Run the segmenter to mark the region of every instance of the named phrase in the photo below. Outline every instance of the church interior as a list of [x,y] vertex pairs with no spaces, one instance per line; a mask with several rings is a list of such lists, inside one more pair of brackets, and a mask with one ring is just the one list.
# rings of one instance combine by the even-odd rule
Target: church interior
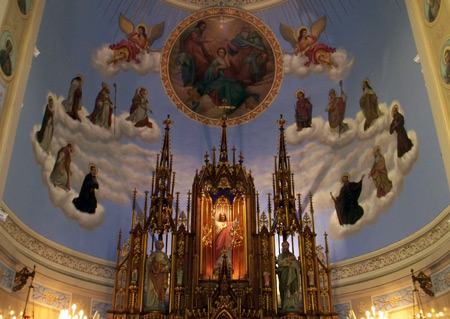
[[450,318],[450,2],[446,0],[110,0],[3,0],[0,7],[0,319],[38,318],[181,319],[359,319]]

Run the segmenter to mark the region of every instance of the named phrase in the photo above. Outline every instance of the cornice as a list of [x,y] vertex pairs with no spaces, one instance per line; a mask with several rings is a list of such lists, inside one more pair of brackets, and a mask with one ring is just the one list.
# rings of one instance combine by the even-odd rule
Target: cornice
[[[387,275],[403,269],[426,259],[430,256],[436,257],[434,253],[443,249],[449,254],[448,247],[450,239],[450,205],[443,212],[430,223],[415,233],[398,242],[373,252],[354,258],[332,264],[331,277],[335,287],[357,283]],[[446,257],[440,253],[438,257],[442,258]],[[410,276],[409,271],[403,275]],[[431,262],[437,262],[436,259]]]
[[14,214],[8,212],[9,216],[7,220],[0,224],[0,240],[2,248],[13,258],[17,259],[17,252],[27,257],[33,262],[46,267],[51,271],[55,271],[77,279],[93,283],[112,287],[115,274],[115,263],[110,261],[105,260],[80,253],[58,244],[40,235],[21,222]]

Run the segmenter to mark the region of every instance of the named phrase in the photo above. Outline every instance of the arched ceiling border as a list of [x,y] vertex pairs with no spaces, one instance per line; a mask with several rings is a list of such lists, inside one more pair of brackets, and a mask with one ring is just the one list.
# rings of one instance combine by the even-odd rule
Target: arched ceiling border
[[268,9],[288,1],[289,0],[160,0],[163,2],[174,7],[192,12],[218,6],[238,8],[244,10],[251,12]]

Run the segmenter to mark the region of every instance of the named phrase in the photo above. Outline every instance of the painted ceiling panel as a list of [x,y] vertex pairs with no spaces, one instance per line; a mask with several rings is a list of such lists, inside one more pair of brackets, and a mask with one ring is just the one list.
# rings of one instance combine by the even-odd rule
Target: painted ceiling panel
[[[449,192],[420,64],[413,61],[417,54],[404,2],[391,0],[369,1],[290,1],[268,8],[252,9],[252,14],[241,10],[192,12],[157,1],[122,1],[107,3],[103,1],[49,1],[46,5],[37,42],[40,54],[34,58],[27,86],[4,196],[7,206],[31,228],[49,239],[75,250],[104,259],[114,260],[119,229],[126,231],[130,228],[133,190],[138,189],[138,206],[144,207],[144,191],[149,190],[157,153],[161,150],[163,123],[169,113],[174,123],[171,127],[171,147],[176,178],[175,190],[180,192],[181,208],[185,210],[189,190],[196,172],[204,162],[204,154],[220,147],[220,129],[215,122],[223,111],[215,108],[214,99],[222,99],[221,90],[232,90],[246,102],[239,102],[237,110],[227,111],[230,120],[257,109],[255,116],[247,117],[228,128],[228,145],[244,155],[244,164],[252,173],[260,198],[261,210],[268,211],[266,194],[272,191],[273,156],[277,155],[280,113],[286,120],[286,139],[297,192],[302,194],[303,207],[308,207],[308,193],[313,192],[317,234],[330,233],[331,261],[347,259],[382,248],[412,234],[435,218],[449,203]],[[182,44],[200,21],[206,21],[202,48],[212,56],[203,73],[210,71],[215,80],[195,79],[193,83],[184,82]],[[119,26],[121,13],[136,31],[142,22],[150,35],[153,27],[165,22],[162,34],[152,43],[150,52],[138,50],[136,56],[115,63],[111,44],[133,43]],[[217,80],[217,74],[236,62],[228,47],[246,25],[250,25],[258,57],[247,57],[241,68],[254,66],[250,77]],[[358,202],[364,211],[354,224],[341,225],[331,193],[336,197],[342,189],[341,177],[348,172],[353,183],[364,177]],[[97,206],[94,214],[83,213],[73,205],[73,199],[78,197],[91,163],[98,167],[96,196]],[[312,105],[311,125],[300,130],[296,123],[295,111],[299,89],[303,90]],[[360,104],[365,78],[378,101],[377,117],[369,126]],[[296,38],[301,25],[307,25],[309,34],[316,35],[315,46],[322,46],[330,55],[310,57]],[[49,97],[53,99],[53,133],[46,150],[35,136],[42,128],[44,114]],[[65,148],[66,156],[70,155],[70,190],[55,182],[55,167],[64,176],[66,165],[54,166],[69,141],[75,146],[72,153]],[[340,97],[345,97],[345,113],[335,129],[327,109],[331,88]],[[413,146],[399,155],[399,130],[392,132],[395,105],[404,120],[403,127]],[[261,86],[268,79],[280,81],[272,100],[259,112]],[[78,74],[83,78],[78,120],[66,103],[75,92]],[[391,188],[386,176],[376,177],[372,169],[382,166],[380,157],[374,166],[376,145],[384,161]],[[92,121],[88,118],[99,105],[115,106],[102,115],[104,120]],[[175,107],[169,89],[178,84],[177,98],[186,108]],[[141,106],[140,128],[129,115]],[[286,39],[286,30],[294,30],[293,47]],[[212,122],[200,121],[192,115],[199,114]],[[280,58],[282,70],[277,73],[277,51]],[[166,68],[170,69],[168,82],[163,83]],[[193,59],[196,72],[200,73],[199,62]],[[327,21],[317,32],[322,17]],[[219,52],[221,47],[227,48],[224,57]],[[200,113],[201,107],[208,108],[208,113]],[[429,11],[424,10],[424,18],[428,19]],[[288,28],[280,32],[280,23]]]

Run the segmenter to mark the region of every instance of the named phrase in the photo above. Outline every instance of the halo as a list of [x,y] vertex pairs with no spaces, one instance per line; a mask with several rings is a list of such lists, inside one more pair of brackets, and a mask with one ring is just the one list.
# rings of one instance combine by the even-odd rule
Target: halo
[[84,79],[82,75],[81,74],[77,74],[77,78],[78,76],[81,80],[81,84],[85,83],[84,82]]
[[336,90],[332,88],[331,90],[330,88],[329,95],[333,92],[336,96],[337,94]]
[[102,88],[106,89],[109,93],[110,91],[110,87],[107,83],[103,82],[102,83]]
[[89,172],[92,168],[93,167],[94,167],[98,170],[97,166],[93,163],[90,163],[88,166]]
[[145,34],[147,35],[148,31],[148,29],[146,25],[142,23],[138,24],[136,27],[136,31],[141,27],[145,28],[144,29]]
[[343,183],[344,182],[343,179],[345,177],[347,177],[347,179],[350,179],[350,174],[348,173],[344,173],[341,177],[341,182]]
[[68,142],[67,142],[66,146],[70,148],[72,148],[73,152],[72,150],[73,153],[75,151],[75,147],[73,143],[70,141]]
[[373,150],[374,155],[376,152],[376,151],[381,152],[381,146],[380,145],[376,145]]
[[362,82],[362,83],[366,82],[369,86],[370,84],[370,79],[369,78],[365,78]]
[[448,51],[450,51],[450,45],[446,45],[443,50],[442,58],[445,65],[448,63],[448,58],[446,62],[445,52],[446,53]]
[[297,98],[298,98],[298,94],[300,93],[304,93],[302,94],[305,95],[305,91],[302,89],[300,89],[296,91],[295,96]]
[[7,36],[5,40],[5,47],[6,49],[6,45],[8,42],[9,41],[11,45],[12,49],[13,50],[14,50],[13,41],[12,37],[11,36]]
[[300,26],[297,30],[297,34],[300,35],[300,32],[302,29],[306,29],[308,35],[309,33],[310,35],[310,29],[305,25]]
[[399,108],[397,104],[396,104],[392,107],[391,112],[392,117],[394,114],[394,110],[400,111],[399,110]]

